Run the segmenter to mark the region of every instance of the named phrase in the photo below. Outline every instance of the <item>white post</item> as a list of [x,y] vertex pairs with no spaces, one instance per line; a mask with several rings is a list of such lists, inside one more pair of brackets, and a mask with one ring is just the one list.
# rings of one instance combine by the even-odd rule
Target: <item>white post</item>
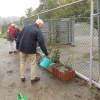
[[[89,82],[91,80],[85,76],[81,74],[76,71],[75,70],[75,74],[81,78]],[[93,80],[92,79],[92,83],[97,86],[98,89],[100,89],[100,84],[96,82]]]
[[93,64],[93,34],[94,20],[93,16],[94,12],[94,0],[91,0],[91,4],[90,17],[90,70],[89,75],[90,73],[89,77],[90,75],[90,88],[92,85],[92,78]]
[[24,21],[23,20],[25,19],[22,19],[22,27],[24,27]]
[[38,14],[38,18],[39,20],[39,16]]

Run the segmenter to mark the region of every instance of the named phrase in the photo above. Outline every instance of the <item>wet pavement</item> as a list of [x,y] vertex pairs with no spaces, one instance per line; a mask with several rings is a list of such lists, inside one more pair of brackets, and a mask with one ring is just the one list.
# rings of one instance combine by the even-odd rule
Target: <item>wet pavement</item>
[[16,100],[17,98],[18,93],[20,92],[28,98],[28,100],[100,100],[100,90],[99,90],[95,88],[90,89],[89,87],[83,84],[82,83],[83,80],[78,78],[73,79],[75,80],[67,81],[62,81],[58,79],[49,72],[46,70],[42,68],[38,67],[37,72],[38,76],[42,77],[41,78],[40,81],[33,84],[31,84],[30,79],[30,66],[29,61],[27,61],[26,66],[26,80],[23,84],[20,79],[20,72],[19,59],[19,55],[17,55],[13,54],[9,55],[8,50],[8,42],[4,39],[0,39],[0,100]]

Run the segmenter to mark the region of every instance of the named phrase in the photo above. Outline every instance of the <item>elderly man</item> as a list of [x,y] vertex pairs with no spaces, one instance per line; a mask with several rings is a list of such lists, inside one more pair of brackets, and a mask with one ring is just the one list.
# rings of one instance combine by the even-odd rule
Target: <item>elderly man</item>
[[26,71],[25,67],[26,59],[28,56],[30,63],[31,61],[31,73],[30,75],[31,83],[35,82],[40,80],[40,77],[37,77],[36,72],[37,63],[36,62],[36,53],[37,41],[39,45],[44,54],[49,57],[50,56],[47,50],[45,45],[43,36],[41,30],[40,30],[43,26],[43,21],[41,19],[37,19],[35,23],[35,24],[32,25],[28,25],[24,27],[20,33],[20,35],[19,35],[17,40],[16,47],[17,51],[20,51],[20,73],[21,77],[20,75],[22,81],[24,82],[25,80]]

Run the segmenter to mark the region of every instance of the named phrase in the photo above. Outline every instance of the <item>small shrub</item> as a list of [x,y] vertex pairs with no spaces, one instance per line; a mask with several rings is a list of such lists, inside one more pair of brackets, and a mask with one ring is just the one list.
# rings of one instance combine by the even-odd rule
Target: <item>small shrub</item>
[[5,33],[1,33],[3,34],[0,34],[0,38],[4,38],[5,39],[6,38],[6,34]]
[[64,62],[64,66],[65,65],[67,69],[72,70],[72,68],[73,56],[71,56],[67,59],[68,60]]
[[51,49],[50,54],[51,52],[51,59],[52,63],[59,63],[60,61],[60,50],[58,49]]

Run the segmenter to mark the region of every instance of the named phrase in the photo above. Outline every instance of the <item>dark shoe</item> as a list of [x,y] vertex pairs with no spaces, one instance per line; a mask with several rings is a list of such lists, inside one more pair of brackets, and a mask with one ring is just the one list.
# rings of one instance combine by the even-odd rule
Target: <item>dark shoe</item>
[[14,53],[17,53],[15,50]]
[[31,80],[31,84],[32,83],[36,82],[40,80],[40,77],[35,77],[35,79]]
[[17,55],[17,52],[15,50],[14,53],[15,54]]
[[24,82],[25,82],[25,78],[21,78],[21,81]]
[[9,52],[9,54],[12,54],[14,52]]

